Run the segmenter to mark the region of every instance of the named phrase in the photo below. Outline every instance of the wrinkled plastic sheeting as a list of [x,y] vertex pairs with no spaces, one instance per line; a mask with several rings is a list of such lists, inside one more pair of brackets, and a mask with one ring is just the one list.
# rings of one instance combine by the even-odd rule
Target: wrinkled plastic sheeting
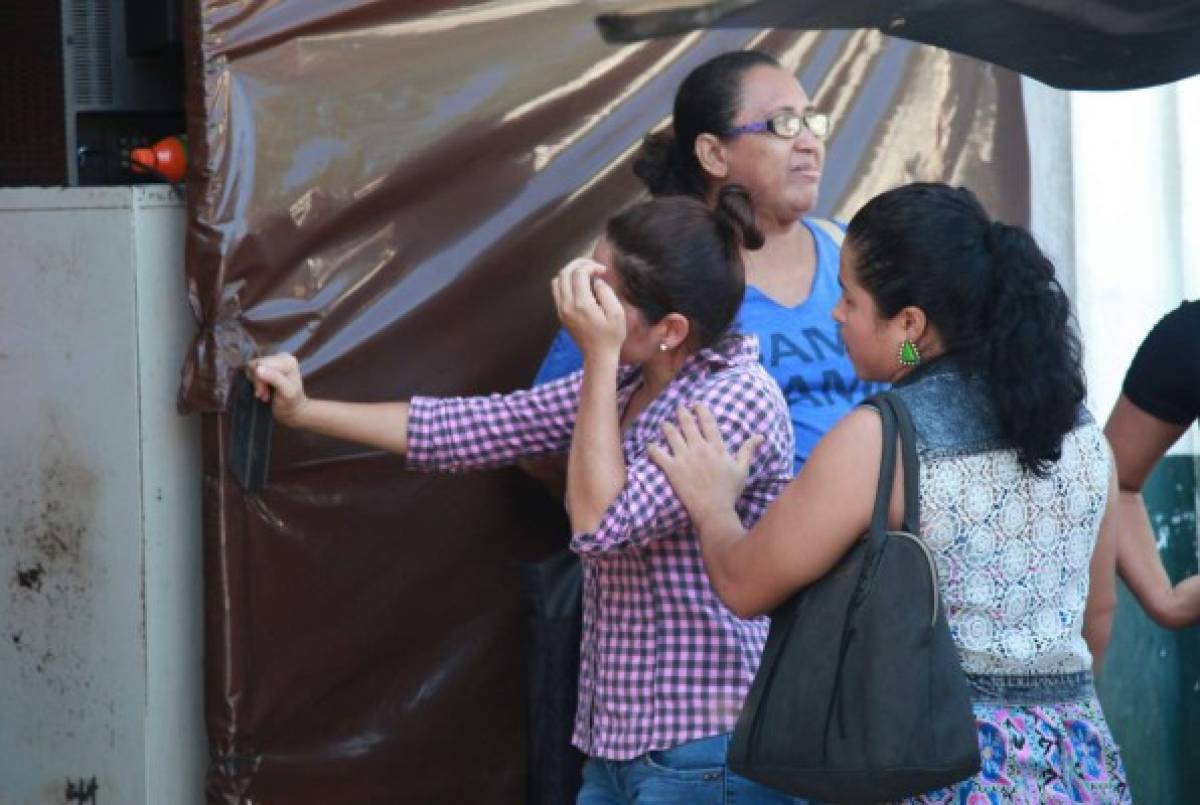
[[189,186],[188,281],[199,330],[179,389],[181,410],[204,413],[204,519],[206,598],[206,716],[211,755],[208,801],[219,803],[522,802],[525,748],[522,616],[515,562],[544,557],[566,539],[562,508],[516,470],[441,477],[405,473],[402,460],[317,436],[277,429],[269,485],[261,495],[244,496],[225,469],[226,401],[232,376],[254,354],[289,349],[300,357],[312,395],[362,401],[508,390],[528,384],[556,326],[547,281],[563,263],[587,249],[606,218],[639,195],[629,164],[641,134],[664,123],[675,87],[690,68],[718,52],[750,45],[777,53],[835,119],[819,213],[845,217],[877,191],[911,179],[941,179],[972,186],[995,212],[1015,223],[1028,218],[1028,165],[1018,79],[1004,70],[871,32],[717,31],[623,46],[605,44],[596,32],[591,4],[567,2],[445,3],[208,0],[189,8],[189,126],[196,177]]

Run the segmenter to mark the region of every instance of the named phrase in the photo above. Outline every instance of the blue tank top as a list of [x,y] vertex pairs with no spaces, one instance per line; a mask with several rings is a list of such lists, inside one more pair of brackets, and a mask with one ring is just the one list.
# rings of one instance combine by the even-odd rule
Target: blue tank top
[[[754,286],[749,284],[736,322],[739,329],[757,336],[760,348],[760,361],[780,386],[788,402],[795,435],[794,471],[798,472],[819,439],[839,419],[865,397],[884,389],[886,385],[862,381],[854,374],[838,327],[830,315],[841,293],[837,282],[840,246],[820,227],[804,221],[814,238],[817,257],[811,292],[804,301],[792,308],[781,305]],[[581,353],[565,330],[559,330],[534,380],[536,386],[578,370],[582,365]]]
[[838,282],[839,246],[820,226],[804,221],[814,238],[817,253],[816,268],[809,296],[796,306],[787,307],[770,298],[755,286],[748,285],[738,319],[740,329],[757,335],[760,345],[760,360],[781,388],[789,405],[795,436],[795,471],[798,471],[824,433],[861,400],[887,386],[860,380],[853,371],[838,327],[831,314],[841,294]]

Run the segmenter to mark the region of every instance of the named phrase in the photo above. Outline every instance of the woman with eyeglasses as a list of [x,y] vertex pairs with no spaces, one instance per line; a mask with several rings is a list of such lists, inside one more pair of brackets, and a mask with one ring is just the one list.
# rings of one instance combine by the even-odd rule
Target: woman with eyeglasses
[[[769,55],[755,50],[724,53],[698,66],[684,79],[675,96],[671,129],[647,137],[633,169],[652,195],[691,195],[713,204],[721,188],[735,184],[748,190],[765,243],[758,252],[743,251],[748,290],[737,320],[742,331],[758,337],[762,363],[785,393],[795,434],[794,471],[798,471],[820,437],[858,402],[883,387],[857,378],[831,315],[840,293],[837,283],[840,243],[844,228],[835,222],[808,218],[816,204],[825,156],[824,138],[830,133],[829,117],[815,108],[794,75]],[[559,332],[534,381],[536,385],[577,370],[580,365],[580,353],[565,330]]]

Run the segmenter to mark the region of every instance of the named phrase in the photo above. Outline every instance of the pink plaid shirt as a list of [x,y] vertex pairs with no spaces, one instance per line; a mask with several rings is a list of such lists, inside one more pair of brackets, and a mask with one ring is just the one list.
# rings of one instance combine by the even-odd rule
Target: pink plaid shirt
[[[794,444],[788,408],[776,383],[759,364],[756,338],[738,334],[692,356],[664,391],[626,428],[622,438],[627,482],[594,532],[573,534],[570,547],[584,560],[583,619],[578,705],[573,741],[587,755],[620,761],[732,729],[760,660],[768,619],[740,620],[721,603],[707,577],[689,517],[664,476],[645,453],[651,443],[662,443],[661,423],[673,418],[677,404],[703,402],[713,411],[727,444],[734,449],[755,432],[765,435],[737,509],[747,526],[756,521],[790,478]],[[571,440],[582,376],[580,372],[532,389],[475,398],[413,398],[408,431],[409,467],[429,471],[461,471],[510,465],[520,457],[567,452]],[[620,374],[618,402],[623,411],[641,376],[635,368]]]

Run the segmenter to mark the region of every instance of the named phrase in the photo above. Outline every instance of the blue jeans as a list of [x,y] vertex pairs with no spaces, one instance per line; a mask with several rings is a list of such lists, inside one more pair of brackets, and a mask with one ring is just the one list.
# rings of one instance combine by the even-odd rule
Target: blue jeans
[[691,741],[665,750],[653,751],[630,760],[619,762],[590,757],[583,767],[583,783],[577,799],[577,805],[745,805],[791,805],[805,802],[728,772],[726,765],[726,755],[730,740],[729,733]]

